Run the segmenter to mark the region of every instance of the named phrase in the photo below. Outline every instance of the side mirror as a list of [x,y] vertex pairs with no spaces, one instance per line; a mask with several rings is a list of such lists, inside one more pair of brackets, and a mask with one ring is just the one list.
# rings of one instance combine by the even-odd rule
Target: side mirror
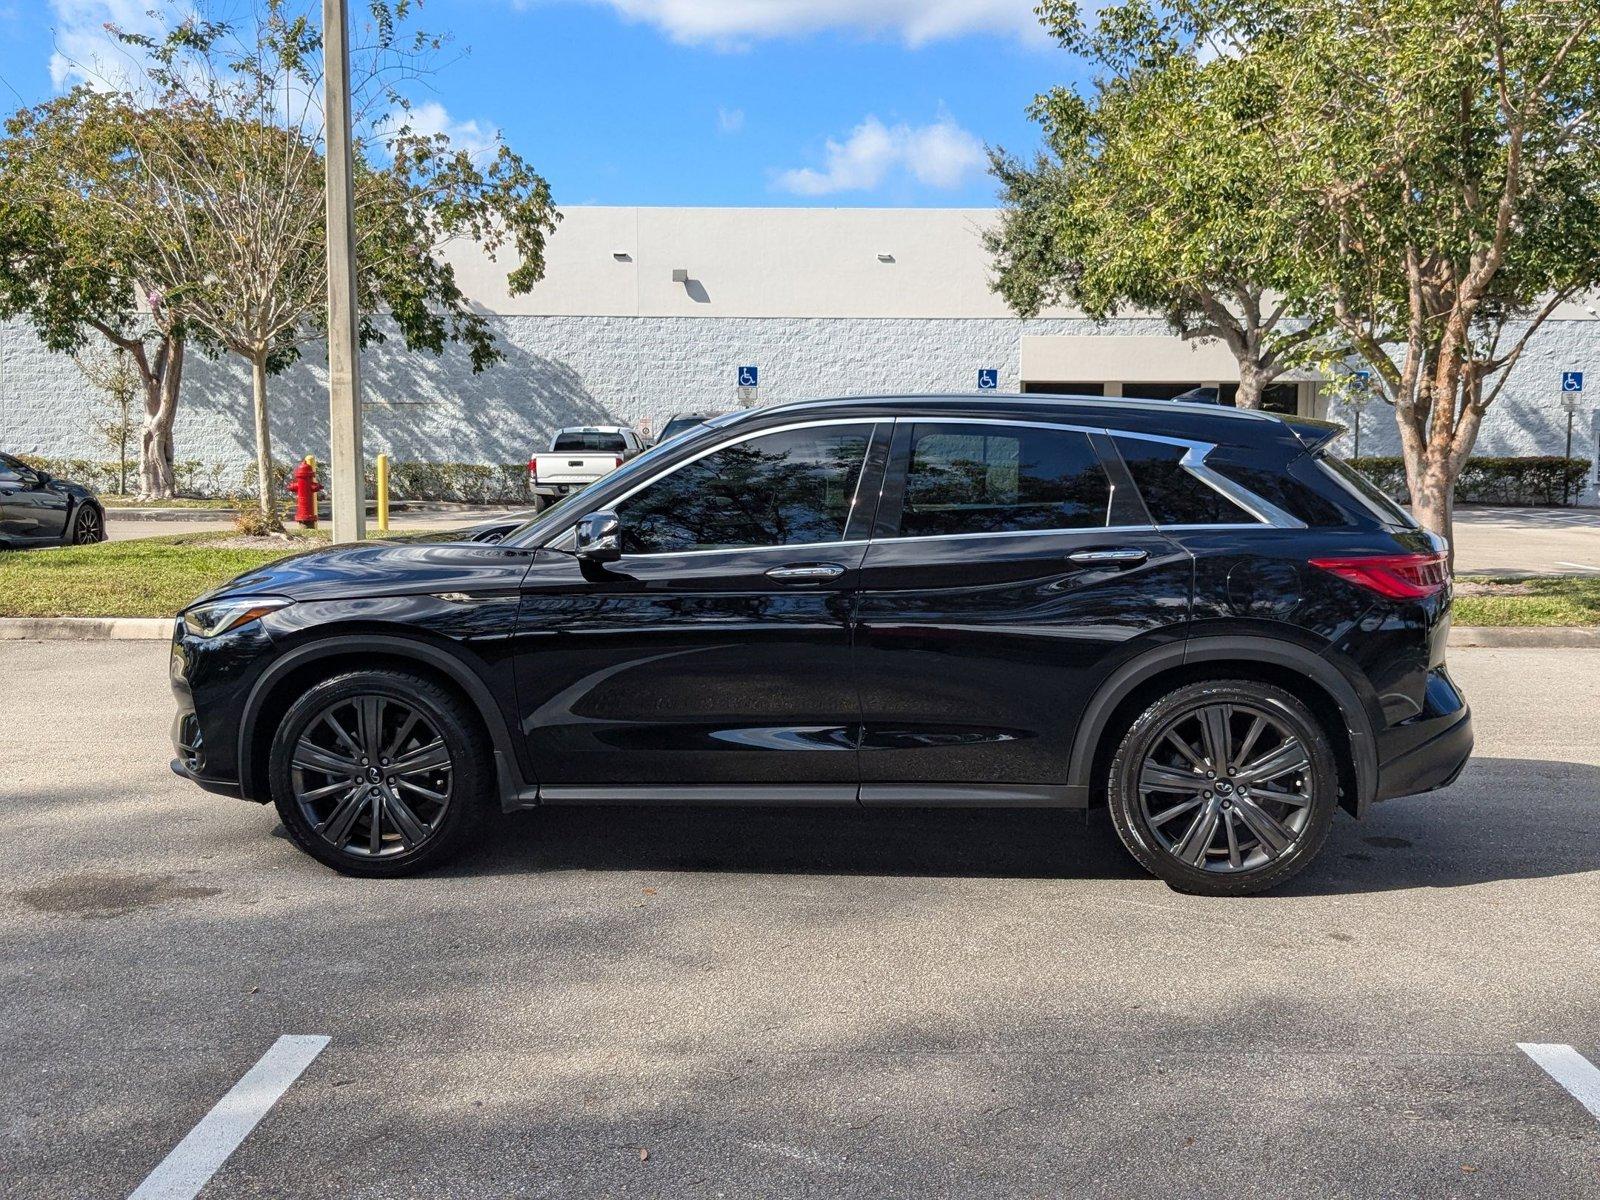
[[621,558],[620,524],[617,513],[609,511],[599,511],[587,515],[579,519],[574,528],[575,538],[575,554],[580,561],[595,563],[615,562]]

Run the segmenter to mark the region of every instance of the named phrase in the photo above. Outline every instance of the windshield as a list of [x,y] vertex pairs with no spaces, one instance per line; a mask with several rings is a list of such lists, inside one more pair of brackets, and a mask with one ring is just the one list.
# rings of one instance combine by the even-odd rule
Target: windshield
[[614,433],[583,431],[560,432],[555,439],[552,448],[552,452],[589,452],[620,453],[626,451],[626,441],[620,433]]

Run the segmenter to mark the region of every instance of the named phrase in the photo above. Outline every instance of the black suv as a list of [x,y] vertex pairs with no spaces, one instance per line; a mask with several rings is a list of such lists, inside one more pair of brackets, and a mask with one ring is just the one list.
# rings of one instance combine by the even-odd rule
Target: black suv
[[1374,800],[1445,786],[1462,770],[1473,742],[1468,709],[1444,667],[1451,592],[1443,544],[1325,450],[1336,426],[1196,404],[994,395],[831,400],[733,414],[641,456],[522,526],[483,529],[472,541],[342,546],[289,559],[238,578],[184,611],[173,632],[176,771],[210,790],[274,804],[298,846],[353,875],[397,875],[435,864],[463,844],[490,804],[735,804],[1085,807],[1106,803],[1122,841],[1141,864],[1179,890],[1215,894],[1254,892],[1285,880],[1316,856],[1339,806],[1359,818]]

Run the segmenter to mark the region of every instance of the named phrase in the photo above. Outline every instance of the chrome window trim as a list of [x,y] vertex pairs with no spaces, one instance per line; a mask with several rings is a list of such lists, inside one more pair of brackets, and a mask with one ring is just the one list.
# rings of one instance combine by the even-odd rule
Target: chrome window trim
[[[1140,432],[1105,430],[1106,435],[1114,439],[1125,438],[1181,447],[1186,451],[1178,464],[1193,476],[1257,518],[1263,524],[1274,528],[1305,529],[1306,524],[1232,480],[1222,475],[1206,464],[1206,458],[1216,448],[1216,444]],[[1157,525],[1156,528],[1213,529],[1242,527],[1237,523],[1209,525]]]
[[[1039,530],[991,531],[861,539],[768,546],[752,546],[629,554],[626,559],[640,559],[746,553],[777,549],[798,551],[870,545],[873,541],[908,542],[954,539],[1132,533],[1165,530],[1190,531],[1243,531],[1263,528],[1305,529],[1307,525],[1207,466],[1205,460],[1217,444],[1175,437],[1064,422],[1023,420],[1001,416],[980,417],[921,414],[913,416],[873,417],[837,417],[795,422],[751,431],[708,448],[637,485],[609,502],[617,506],[652,484],[709,455],[752,438],[799,429],[843,425],[865,425],[868,429],[869,448],[877,427],[886,420],[897,423],[996,425],[1046,429],[1137,440],[1179,447],[1186,451],[1178,464],[1196,478],[1257,518],[1257,523],[1074,526]],[[542,548],[570,552],[573,548],[573,528],[580,517],[544,542]],[[1116,483],[1108,476],[1111,494],[1108,498],[1107,519],[1114,502]],[[727,423],[750,414],[741,412],[716,418]],[[851,507],[859,502],[865,463]]]
[[[878,426],[883,423],[883,418],[867,417],[850,417],[797,422],[754,430],[709,447],[638,484],[609,502],[607,511],[613,511],[616,507],[651,485],[708,456],[754,438],[800,429],[846,425],[861,425],[867,429],[867,448],[869,452]],[[867,544],[863,538],[857,540],[715,548],[703,550],[668,551],[626,554],[627,560],[712,554],[747,553],[776,549],[795,550]],[[568,526],[545,542],[542,548],[571,552],[575,544],[574,528],[581,515]],[[864,456],[851,502],[851,516],[860,497],[860,486],[865,474],[866,460]],[[558,545],[571,539],[574,544]],[[848,515],[844,527],[850,527]]]

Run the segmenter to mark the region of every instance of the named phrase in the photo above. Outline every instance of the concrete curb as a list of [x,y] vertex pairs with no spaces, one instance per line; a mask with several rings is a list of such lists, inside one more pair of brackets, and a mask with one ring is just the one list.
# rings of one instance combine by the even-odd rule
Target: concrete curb
[[[128,522],[157,522],[170,521],[197,522],[211,520],[230,523],[239,513],[238,508],[146,508],[111,506],[106,509],[107,519]],[[455,515],[468,516],[480,514],[491,520],[502,514],[508,515],[531,511],[531,506],[482,506],[448,502],[393,501],[390,506],[391,513],[413,515]],[[331,520],[331,510],[325,505],[319,508],[319,520]],[[375,514],[375,503],[369,502],[367,508],[369,518]]]
[[44,617],[40,618],[0,618],[0,640],[60,640],[73,641],[140,640],[165,641],[171,637],[173,622],[172,618],[145,618],[125,617],[103,618],[69,617]]
[[[42,617],[38,618],[0,618],[0,640],[72,640],[76,641],[131,640],[165,641],[171,637],[172,618],[133,618]],[[1600,648],[1600,626],[1588,627],[1458,627],[1451,629],[1449,648]]]
[[1449,648],[1600,648],[1600,627],[1590,626],[1569,627],[1551,626],[1547,627],[1455,627],[1450,631]]

